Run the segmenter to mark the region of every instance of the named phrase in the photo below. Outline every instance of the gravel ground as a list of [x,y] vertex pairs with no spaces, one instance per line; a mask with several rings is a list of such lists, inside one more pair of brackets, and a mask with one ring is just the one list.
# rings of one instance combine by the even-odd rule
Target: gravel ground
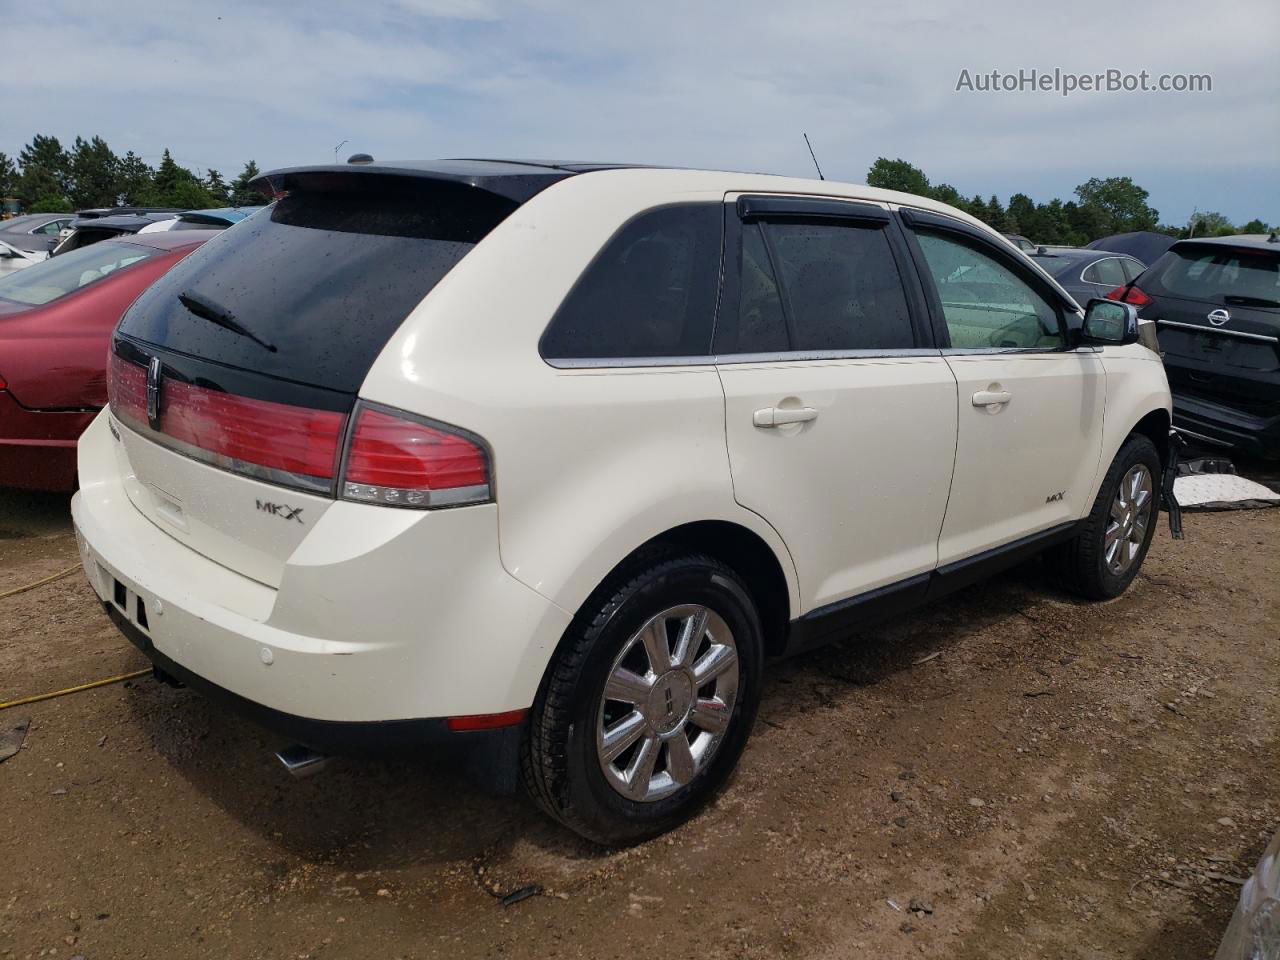
[[[1280,820],[1280,510],[1188,516],[1186,541],[1173,543],[1162,528],[1142,574],[1126,596],[1105,605],[1085,605],[1055,589],[1035,563],[845,644],[771,666],[759,723],[734,783],[702,816],[670,836],[624,852],[593,849],[545,822],[523,799],[479,793],[441,756],[381,762],[338,761],[319,777],[291,782],[270,756],[280,741],[191,694],[144,679],[0,712],[0,732],[29,717],[25,748],[0,767],[0,957],[74,958],[599,957],[641,952],[671,957],[1203,958],[1213,954],[1244,878]],[[147,664],[103,617],[82,575],[0,601],[0,701],[138,669]],[[0,593],[76,562],[64,498],[0,494]],[[533,885],[541,893],[505,907],[500,897]]]

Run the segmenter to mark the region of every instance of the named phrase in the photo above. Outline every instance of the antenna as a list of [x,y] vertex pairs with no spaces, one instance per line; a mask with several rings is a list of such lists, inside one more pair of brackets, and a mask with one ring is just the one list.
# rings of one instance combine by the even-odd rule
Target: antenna
[[344,139],[333,148],[334,156],[334,163],[338,164],[338,152],[346,143],[350,142],[349,139]]
[[819,180],[825,180],[809,140],[807,133],[802,133],[803,136],[818,174]]

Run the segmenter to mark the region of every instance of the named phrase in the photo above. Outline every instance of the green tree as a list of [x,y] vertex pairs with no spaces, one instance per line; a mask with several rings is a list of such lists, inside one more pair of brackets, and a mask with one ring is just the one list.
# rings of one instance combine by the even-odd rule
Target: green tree
[[962,208],[965,202],[964,198],[956,188],[947,183],[942,183],[930,188],[929,196],[938,201],[955,207]]
[[927,196],[931,193],[929,181],[923,171],[902,159],[889,160],[884,157],[878,157],[869,168],[866,181],[868,186]]
[[1190,234],[1197,237],[1214,236],[1228,236],[1237,233],[1236,228],[1224,214],[1211,211],[1194,214],[1190,225]]
[[59,197],[66,198],[69,184],[69,163],[67,154],[56,137],[37,134],[20,152],[19,161],[22,171],[18,184],[17,195],[26,207],[31,208],[38,202],[46,205]]
[[[1260,234],[1269,233],[1271,230],[1267,223],[1255,217],[1240,228],[1240,232],[1244,234]],[[0,171],[2,171],[4,161],[0,158]]]
[[18,189],[18,182],[19,176],[17,168],[12,159],[0,151],[0,197],[13,197]]
[[1029,196],[1021,193],[1011,195],[1007,210],[1008,232],[1021,234],[1038,243],[1043,241],[1030,233],[1031,225],[1035,220],[1035,205]]
[[260,175],[260,171],[255,161],[251,160],[246,163],[242,172],[232,183],[230,193],[230,203],[236,206],[255,205],[263,202],[262,195],[249,186],[250,182]]
[[1097,236],[1123,232],[1154,229],[1158,222],[1158,212],[1147,203],[1149,195],[1147,191],[1136,184],[1128,177],[1112,177],[1104,179],[1092,178],[1074,189],[1081,208],[1095,208],[1101,214],[1093,220],[1101,231]]
[[115,206],[117,201],[116,188],[118,160],[102,137],[94,136],[89,142],[77,136],[70,154],[70,200],[76,208]]
[[204,184],[206,190],[215,205],[225,205],[228,199],[229,187],[217,169],[210,168],[207,173]]
[[1005,209],[996,196],[992,194],[986,205],[987,213],[984,221],[997,230],[1003,232],[1009,232],[1007,215]]
[[130,150],[116,165],[116,178],[113,192],[120,202],[127,205],[157,205],[155,198],[154,171],[137,155]]
[[28,206],[28,212],[39,212],[66,213],[73,212],[74,208],[70,201],[65,195],[57,194],[47,194],[39,197]]
[[173,159],[169,150],[165,149],[154,176],[154,193],[159,205],[191,209],[207,208],[213,205],[213,201],[202,180],[190,170],[176,163]]

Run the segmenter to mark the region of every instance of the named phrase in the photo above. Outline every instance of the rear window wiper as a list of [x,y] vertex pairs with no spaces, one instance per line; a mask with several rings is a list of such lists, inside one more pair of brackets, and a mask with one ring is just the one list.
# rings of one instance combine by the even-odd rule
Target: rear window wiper
[[1280,307],[1280,301],[1241,295],[1228,294],[1223,296],[1224,302],[1234,305],[1263,307],[1266,308],[1275,308]]
[[231,313],[224,308],[191,292],[186,292],[178,295],[178,300],[193,314],[249,339],[271,352],[277,352],[277,347],[258,335],[238,321]]

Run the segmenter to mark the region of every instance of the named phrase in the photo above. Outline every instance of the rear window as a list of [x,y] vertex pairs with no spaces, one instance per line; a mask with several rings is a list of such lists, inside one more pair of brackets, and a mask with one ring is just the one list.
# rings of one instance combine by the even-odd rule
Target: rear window
[[1256,252],[1241,248],[1205,245],[1176,248],[1169,251],[1158,266],[1150,271],[1161,288],[1170,295],[1216,303],[1264,307],[1280,307],[1280,256],[1262,251]]
[[[516,207],[512,202],[469,187],[412,178],[356,175],[343,177],[325,192],[292,192],[202,246],[147,290],[124,316],[118,331],[135,339],[228,366],[349,393],[356,393],[375,358],[410,312],[453,266]],[[215,322],[209,315],[232,319],[232,324]]]
[[714,203],[672,205],[645,212],[623,226],[599,253],[562,304],[542,337],[541,352],[546,359],[610,359],[703,356],[709,354],[719,280],[723,205]]
[[118,270],[156,255],[161,251],[154,248],[125,242],[92,245],[38,263],[0,279],[0,299],[32,306],[44,305],[92,284]]

